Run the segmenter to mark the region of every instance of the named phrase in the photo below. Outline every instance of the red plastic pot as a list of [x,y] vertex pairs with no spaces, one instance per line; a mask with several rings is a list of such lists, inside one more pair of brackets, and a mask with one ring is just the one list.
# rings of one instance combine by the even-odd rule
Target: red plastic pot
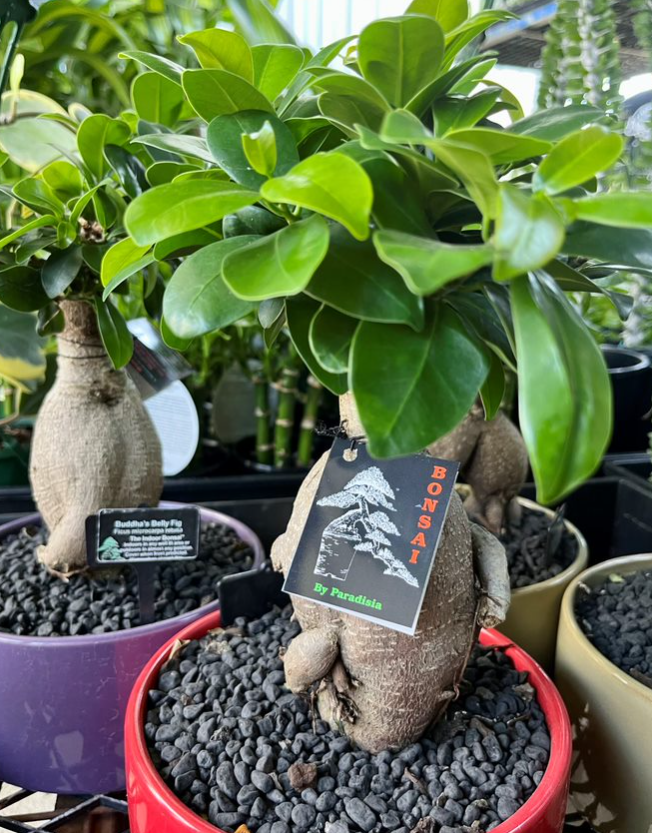
[[[148,691],[152,688],[171,649],[178,639],[199,639],[209,631],[220,626],[220,612],[205,616],[182,631],[153,657],[139,677],[128,704],[125,729],[127,782],[131,833],[222,833],[183,804],[166,785],[154,767],[147,749],[143,726]],[[545,714],[551,735],[551,758],[541,783],[531,798],[508,820],[495,829],[493,833],[561,833],[564,824],[569,786],[572,748],[571,728],[566,708],[555,686],[539,665],[523,651],[497,632],[484,630],[480,639],[482,645],[505,647],[517,670],[529,672],[529,680],[536,690],[539,702]]]

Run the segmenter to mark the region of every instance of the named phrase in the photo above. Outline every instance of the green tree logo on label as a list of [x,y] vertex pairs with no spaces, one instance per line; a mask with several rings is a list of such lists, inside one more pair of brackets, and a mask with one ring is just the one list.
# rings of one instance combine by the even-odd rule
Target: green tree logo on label
[[122,561],[124,558],[118,541],[113,537],[105,538],[98,550],[99,560],[104,562],[111,561]]
[[350,510],[331,521],[325,528],[321,538],[319,554],[314,573],[320,576],[329,576],[344,583],[347,579],[354,559],[358,552],[370,553],[373,558],[381,560],[386,566],[384,575],[393,576],[415,587],[419,587],[419,583],[406,566],[395,557],[390,548],[392,543],[388,536],[400,536],[399,531],[386,512],[375,508],[380,507],[392,512],[396,511],[393,502],[396,498],[393,490],[378,467],[372,466],[356,474],[341,491],[317,501],[319,506],[332,506]]

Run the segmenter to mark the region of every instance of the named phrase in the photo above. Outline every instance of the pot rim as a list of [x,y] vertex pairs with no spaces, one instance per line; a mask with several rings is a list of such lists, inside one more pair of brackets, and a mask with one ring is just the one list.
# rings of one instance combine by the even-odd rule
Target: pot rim
[[602,562],[589,568],[576,577],[569,585],[562,600],[561,617],[565,617],[573,633],[601,669],[610,676],[617,679],[619,683],[637,692],[648,700],[652,700],[652,690],[635,679],[609,660],[588,638],[579,624],[575,611],[575,603],[578,590],[581,584],[586,584],[587,579],[607,577],[610,573],[621,568],[632,568],[623,570],[625,574],[635,573],[645,569],[652,570],[652,553],[621,556]]
[[[550,589],[565,585],[584,569],[588,563],[589,554],[588,543],[579,529],[571,522],[564,519],[565,526],[577,541],[578,549],[576,556],[569,566],[563,571],[552,578],[523,587],[512,589],[512,595],[524,596],[537,592],[541,589]],[[549,508],[539,504],[535,501],[519,496],[517,499],[520,505],[526,508],[538,511],[552,518],[555,513]]]
[[[545,716],[551,738],[550,757],[543,778],[533,794],[515,814],[495,828],[495,833],[516,833],[530,829],[532,819],[542,818],[557,793],[559,782],[568,782],[572,755],[572,733],[570,721],[565,705],[554,683],[537,662],[505,636],[494,630],[482,629],[480,636],[481,644],[488,647],[503,647],[518,670],[527,670]],[[195,833],[225,833],[186,806],[167,785],[154,766],[148,751],[144,731],[144,717],[147,706],[147,697],[151,684],[174,646],[181,640],[197,639],[222,625],[219,611],[210,614],[190,625],[158,650],[140,674],[132,691],[127,708],[125,724],[127,777],[128,791],[133,777],[137,777],[140,787],[145,780],[149,793],[154,795],[157,802],[183,823],[183,830],[191,830]]]
[[[179,631],[197,620],[197,613],[202,612],[201,618],[206,615],[219,610],[219,599],[214,601],[174,617],[161,621],[106,633],[47,637],[31,635],[17,635],[0,631],[0,645],[4,643],[29,643],[35,647],[52,649],[88,645],[90,641],[106,643],[123,641],[130,638],[146,637],[175,625]],[[252,570],[260,569],[265,560],[265,551],[261,541],[253,530],[241,521],[216,510],[199,505],[170,501],[160,501],[160,508],[179,508],[195,506],[200,510],[202,522],[219,523],[234,530],[242,540],[252,548],[254,556]],[[0,525],[0,540],[26,526],[43,525],[40,513],[32,513]]]
[[602,345],[602,351],[604,352],[625,354],[636,358],[637,360],[634,364],[622,367],[608,367],[609,374],[619,375],[643,370],[650,367],[651,363],[650,359],[644,354],[630,348],[613,345]]

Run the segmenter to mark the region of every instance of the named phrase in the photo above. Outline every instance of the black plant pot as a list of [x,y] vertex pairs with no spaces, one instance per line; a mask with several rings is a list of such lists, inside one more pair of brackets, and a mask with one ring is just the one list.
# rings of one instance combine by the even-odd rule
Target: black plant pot
[[614,394],[614,431],[609,451],[615,453],[641,452],[648,448],[648,435],[652,429],[650,422],[650,413],[652,409],[652,366],[649,358],[642,353],[616,346],[604,346],[603,350],[608,367]]
[[616,455],[610,455],[605,458],[603,469],[605,476],[617,477],[623,479],[629,480],[635,483],[641,488],[646,488],[652,491],[652,460],[648,453],[644,454]]

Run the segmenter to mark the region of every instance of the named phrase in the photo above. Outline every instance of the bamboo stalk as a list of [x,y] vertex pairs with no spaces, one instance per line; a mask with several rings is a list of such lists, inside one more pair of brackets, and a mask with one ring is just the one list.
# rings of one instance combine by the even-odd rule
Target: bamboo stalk
[[273,461],[273,451],[274,447],[271,441],[271,433],[268,383],[263,375],[256,375],[253,380],[255,387],[256,408],[255,412],[256,420],[256,456],[257,462],[263,465],[272,465]]
[[275,386],[279,393],[278,407],[275,425],[274,452],[274,464],[276,468],[282,468],[289,464],[291,456],[291,448],[297,392],[297,381],[299,374],[298,357],[292,345],[289,354],[282,366],[278,383]]
[[319,407],[321,401],[323,388],[317,379],[310,374],[307,381],[308,388],[298,444],[297,462],[299,466],[307,467],[311,464],[313,456],[314,438],[314,433]]

